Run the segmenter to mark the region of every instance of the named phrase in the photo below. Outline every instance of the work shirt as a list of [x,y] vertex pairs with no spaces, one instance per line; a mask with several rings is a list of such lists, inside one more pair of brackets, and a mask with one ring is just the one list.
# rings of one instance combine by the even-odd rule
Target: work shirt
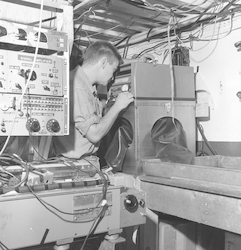
[[54,137],[53,140],[56,153],[65,157],[75,159],[79,159],[82,157],[95,154],[99,147],[99,143],[94,144],[88,140],[85,136],[89,129],[91,125],[99,123],[102,115],[102,104],[98,98],[97,95],[96,87],[91,85],[88,77],[80,66],[78,66],[70,73],[70,120],[69,129],[70,127],[69,135],[63,136]]

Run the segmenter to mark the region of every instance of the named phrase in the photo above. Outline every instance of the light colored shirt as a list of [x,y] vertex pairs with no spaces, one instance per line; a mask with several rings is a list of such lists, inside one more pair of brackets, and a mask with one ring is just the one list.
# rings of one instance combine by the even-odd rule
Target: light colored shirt
[[99,147],[99,143],[94,144],[88,140],[85,136],[89,129],[91,125],[99,123],[102,115],[102,104],[97,96],[96,86],[92,86],[87,76],[81,67],[77,66],[70,74],[70,114],[69,135],[56,137],[53,137],[54,146],[56,151],[57,155],[61,155],[68,158],[78,159],[82,157],[95,154]]

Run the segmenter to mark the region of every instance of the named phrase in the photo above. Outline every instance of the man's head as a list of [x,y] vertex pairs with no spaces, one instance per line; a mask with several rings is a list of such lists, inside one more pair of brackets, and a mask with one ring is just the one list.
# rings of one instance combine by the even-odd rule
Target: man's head
[[113,75],[118,68],[118,66],[122,63],[122,59],[118,51],[111,43],[104,41],[99,41],[90,45],[86,50],[83,56],[83,66],[92,67],[92,65],[95,70],[96,71],[92,73],[96,75],[98,85],[99,84],[106,86],[111,78],[113,77]]

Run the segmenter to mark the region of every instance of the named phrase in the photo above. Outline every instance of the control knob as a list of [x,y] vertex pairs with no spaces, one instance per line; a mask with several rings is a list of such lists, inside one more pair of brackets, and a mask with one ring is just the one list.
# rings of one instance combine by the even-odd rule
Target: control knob
[[28,79],[30,75],[30,81],[35,81],[37,79],[37,75],[35,71],[32,71],[31,77],[30,74],[31,70],[29,68],[25,73],[25,79]]
[[54,119],[52,119],[48,121],[47,124],[47,129],[49,132],[53,132],[56,133],[60,131],[60,126],[58,121]]
[[38,120],[34,118],[31,118],[27,120],[26,126],[29,132],[39,132],[40,130],[40,124]]
[[139,204],[138,205],[138,201],[136,197],[137,196],[135,196],[131,194],[129,195],[127,195],[124,200],[124,205],[127,211],[131,212],[132,213],[136,212],[138,208]]

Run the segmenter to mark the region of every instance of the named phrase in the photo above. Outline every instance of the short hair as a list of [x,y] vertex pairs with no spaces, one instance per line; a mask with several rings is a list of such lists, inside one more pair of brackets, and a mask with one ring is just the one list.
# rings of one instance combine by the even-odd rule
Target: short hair
[[79,65],[81,66],[83,61],[83,52],[74,42],[72,49],[70,57],[70,71],[74,69],[75,69],[76,66]]
[[122,58],[117,49],[110,43],[106,41],[98,41],[93,43],[85,50],[83,57],[83,63],[88,63],[93,64],[95,63],[103,57],[106,57],[109,63],[111,64],[118,60],[119,64],[123,63],[122,62]]

